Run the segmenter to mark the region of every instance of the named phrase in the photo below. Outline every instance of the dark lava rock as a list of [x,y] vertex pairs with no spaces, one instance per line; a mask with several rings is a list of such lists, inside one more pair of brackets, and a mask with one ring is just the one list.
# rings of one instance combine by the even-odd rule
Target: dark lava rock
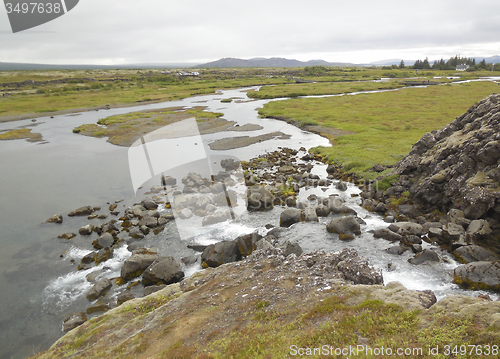
[[355,256],[342,255],[341,251],[341,257],[345,257],[335,266],[342,272],[346,280],[352,281],[355,284],[363,284],[368,285],[379,284],[383,284],[383,278],[381,272],[371,267],[366,259],[358,257],[356,252]]
[[256,247],[256,243],[263,237],[261,235],[255,232],[250,234],[244,235],[238,237],[233,241],[235,241],[242,256],[245,257],[251,254]]
[[222,241],[213,245],[209,245],[202,254],[201,259],[203,264],[209,267],[217,267],[222,264],[237,261],[241,259],[241,254],[238,247],[237,243],[233,241]]
[[58,236],[58,238],[68,239],[69,240],[77,236],[76,235],[75,233],[65,233],[63,234]]
[[492,231],[489,226],[488,221],[481,219],[479,220],[475,220],[471,221],[471,222],[467,228],[466,234],[466,240],[475,242],[486,239],[491,235]]
[[94,229],[94,226],[91,224],[89,224],[84,226],[79,229],[79,233],[80,235],[84,235],[86,236],[91,234]]
[[455,250],[453,253],[459,262],[464,263],[476,262],[481,261],[494,261],[499,259],[499,256],[493,252],[477,245],[469,245],[467,246],[463,246]]
[[327,231],[331,233],[345,234],[350,235],[360,235],[361,233],[360,229],[360,225],[355,217],[349,216],[345,216],[343,217],[333,218],[327,226]]
[[110,280],[106,278],[104,278],[96,282],[96,283],[88,293],[87,298],[92,301],[104,295],[112,286],[112,284]]
[[[484,219],[488,216],[498,216],[500,212],[500,197],[495,194],[500,184],[500,143],[498,133],[500,133],[500,94],[493,94],[480,101],[463,114],[440,130],[425,134],[413,147],[409,154],[395,166],[395,173],[412,178],[404,186],[404,190],[409,190],[412,201],[419,210],[430,213],[435,209],[456,210],[448,216],[449,222],[465,226],[468,220]],[[383,196],[388,198],[390,187]]]
[[156,253],[148,251],[144,249],[138,249],[133,252],[132,256],[126,259],[121,269],[121,273],[120,277],[125,280],[129,280],[136,277],[140,276],[144,270],[148,267],[159,257]]
[[63,324],[63,332],[67,332],[79,326],[87,321],[87,316],[85,312],[81,312],[79,313],[74,313],[70,314],[64,319]]
[[496,261],[490,262],[486,261],[474,262],[462,265],[456,268],[454,272],[454,283],[458,284],[464,287],[476,290],[484,289],[500,291],[500,261]]
[[261,186],[253,186],[248,189],[247,194],[247,209],[250,211],[258,211],[271,210],[273,207],[274,197],[270,191]]
[[408,260],[411,264],[418,265],[425,263],[432,262],[438,262],[441,260],[440,259],[436,252],[429,250],[426,249],[419,253],[413,258],[408,259]]
[[55,223],[59,224],[63,222],[63,218],[62,215],[58,214],[57,214],[42,222],[45,223]]
[[373,234],[374,238],[380,238],[391,241],[396,242],[394,241],[399,241],[403,238],[402,237],[401,235],[390,230],[386,228],[382,228],[374,231]]
[[205,216],[202,221],[202,226],[206,226],[215,224],[223,222],[232,218],[230,210],[223,212],[217,212],[213,214]]
[[107,247],[99,250],[97,254],[95,256],[95,264],[97,265],[113,257],[113,251],[111,248]]
[[158,208],[158,204],[151,199],[147,198],[143,200],[142,199],[141,204],[145,209],[150,210]]
[[279,246],[283,251],[283,255],[286,257],[293,253],[294,254],[298,257],[304,252],[298,243],[293,243],[287,240],[283,244]]
[[108,247],[111,247],[114,243],[114,237],[108,232],[106,232],[97,239],[92,243],[93,245],[96,249],[100,249]]
[[87,216],[93,213],[94,211],[93,207],[89,206],[85,206],[77,209],[68,213],[68,216]]
[[280,227],[290,227],[292,224],[300,222],[301,215],[301,211],[300,209],[292,208],[288,208],[283,211],[280,216]]
[[425,290],[421,291],[417,291],[419,292],[418,297],[424,308],[428,309],[437,302],[437,299],[434,293],[430,290]]
[[318,217],[316,211],[314,207],[307,207],[301,211],[300,214],[300,221],[309,222],[318,222]]
[[144,271],[143,276],[143,283],[145,286],[152,285],[169,284],[174,283],[180,281],[184,277],[184,273],[181,268],[178,262],[172,257],[159,257]]

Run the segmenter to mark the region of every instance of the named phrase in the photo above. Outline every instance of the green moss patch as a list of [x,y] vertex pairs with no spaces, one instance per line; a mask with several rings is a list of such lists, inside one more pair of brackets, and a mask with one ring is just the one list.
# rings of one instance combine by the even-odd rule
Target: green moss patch
[[31,129],[16,129],[18,130],[13,130],[1,133],[0,134],[0,140],[8,140],[25,139],[29,141],[29,142],[33,142],[42,141],[43,139],[41,134],[39,133],[35,133],[31,132]]
[[193,117],[197,120],[201,132],[205,131],[208,133],[211,129],[213,132],[231,127],[234,123],[221,119],[222,113],[204,111],[204,107],[196,107],[192,109],[185,110],[181,107],[168,108],[148,111],[136,112],[108,117],[100,120],[95,124],[85,124],[74,128],[72,132],[93,137],[108,137],[108,142],[122,146],[130,146],[145,134],[172,123]]

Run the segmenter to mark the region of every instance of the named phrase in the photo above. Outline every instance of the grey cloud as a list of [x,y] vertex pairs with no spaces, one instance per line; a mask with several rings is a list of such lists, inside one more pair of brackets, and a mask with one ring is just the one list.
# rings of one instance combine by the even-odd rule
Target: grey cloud
[[467,45],[481,43],[497,42],[500,29],[500,3],[496,0],[481,0],[473,2],[443,0],[439,1],[422,0],[418,2],[397,0],[308,1],[289,0],[285,1],[255,0],[251,2],[236,2],[228,0],[168,2],[161,0],[88,0],[81,1],[69,14],[35,29],[49,33],[26,33],[22,37],[0,31],[0,42],[3,54],[2,61],[51,62],[99,62],[106,60],[117,62],[178,62],[199,59],[213,60],[222,57],[278,56],[288,54],[326,53],[355,51]]

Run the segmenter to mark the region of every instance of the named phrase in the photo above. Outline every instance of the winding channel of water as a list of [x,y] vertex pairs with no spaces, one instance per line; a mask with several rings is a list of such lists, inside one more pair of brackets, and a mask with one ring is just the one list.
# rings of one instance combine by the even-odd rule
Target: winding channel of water
[[[221,91],[214,95],[201,96],[170,102],[41,118],[4,123],[0,123],[0,130],[30,127],[43,135],[44,143],[32,143],[24,141],[0,141],[1,196],[0,219],[1,226],[0,279],[0,358],[23,358],[45,349],[62,335],[61,322],[66,314],[85,310],[90,305],[85,295],[92,285],[84,278],[90,271],[77,271],[72,259],[78,262],[81,257],[91,251],[93,238],[77,237],[71,241],[56,238],[62,233],[73,232],[89,222],[86,218],[68,217],[65,214],[83,205],[99,206],[105,209],[116,200],[120,200],[118,209],[122,210],[144,196],[144,189],[135,196],[130,176],[128,160],[128,148],[111,145],[104,140],[73,134],[72,129],[82,124],[96,122],[101,118],[131,112],[177,106],[207,106],[207,110],[225,113],[223,118],[240,124],[259,124],[263,130],[248,132],[223,132],[201,136],[205,150],[211,161],[230,156],[245,160],[284,147],[298,148],[302,147],[329,146],[328,140],[280,121],[259,118],[256,110],[271,100],[249,100],[246,96],[247,89]],[[362,235],[350,242],[334,241],[325,229],[326,218],[317,223],[299,223],[284,234],[282,240],[297,241],[306,252],[317,249],[335,251],[348,247],[356,248],[360,255],[368,258],[374,266],[383,270],[384,282],[399,281],[411,289],[432,289],[438,298],[454,293],[477,294],[461,290],[451,282],[453,270],[458,264],[447,253],[439,252],[446,260],[441,263],[415,267],[406,261],[412,255],[407,252],[400,256],[392,256],[381,251],[392,245],[387,241],[373,238],[369,230],[388,226],[381,217],[368,212],[359,206],[360,199],[350,195],[361,191],[350,185],[347,191],[336,193],[367,222],[362,227]],[[279,224],[280,208],[264,213],[244,213],[238,220],[199,230],[196,234],[196,243],[207,244],[263,229],[267,223]],[[175,222],[170,222],[162,234],[148,237],[141,244],[152,247],[160,253],[178,257],[193,255],[179,235]],[[245,135],[254,136],[277,131],[290,135],[290,139],[275,139],[228,151],[211,151],[207,144],[218,139]],[[132,254],[125,247],[115,250],[115,256],[98,267],[107,278],[118,277],[122,262]],[[332,186],[326,193],[317,188],[301,190],[300,197],[304,198],[313,193],[323,197],[336,192]],[[54,213],[64,214],[64,222],[60,225],[40,224]],[[326,178],[325,166],[317,165],[313,172]],[[183,268],[187,275],[201,269],[198,265]],[[220,99],[235,98],[231,103],[221,103]],[[143,187],[160,183],[154,178]],[[121,289],[114,289],[112,295],[117,296]]]

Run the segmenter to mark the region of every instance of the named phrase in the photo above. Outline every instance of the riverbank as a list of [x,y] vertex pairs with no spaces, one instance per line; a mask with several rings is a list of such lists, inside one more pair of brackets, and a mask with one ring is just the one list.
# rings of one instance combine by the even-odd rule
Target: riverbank
[[[370,217],[360,216],[362,201],[357,195],[343,196],[349,185],[338,178],[349,179],[335,165],[326,166],[326,178],[314,172],[325,158],[309,154],[304,150],[283,149],[239,164],[231,160],[220,163],[227,170],[216,175],[219,184],[191,172],[179,184],[170,177],[162,178],[163,185],[151,188],[150,198],[124,210],[122,217],[96,227],[82,226],[80,235],[100,234],[93,243],[96,250],[77,261],[79,270],[90,271],[86,278],[94,284],[88,293],[90,305],[85,313],[74,313],[65,320],[67,330],[77,326],[40,357],[122,356],[127,355],[170,357],[174,355],[236,355],[267,354],[286,355],[292,346],[311,347],[329,344],[328,340],[339,340],[338,336],[324,337],[332,326],[346,335],[339,345],[399,346],[407,342],[413,349],[464,343],[483,346],[498,340],[500,327],[495,313],[500,312],[500,304],[483,295],[477,298],[466,296],[448,296],[436,303],[436,296],[430,290],[412,291],[397,283],[384,282],[380,269],[375,269],[353,249],[323,252],[305,252],[309,244],[293,234],[313,231],[317,241],[319,225],[328,241],[359,246]],[[241,212],[238,203],[242,194],[248,199],[244,202],[250,217],[264,214],[265,229],[210,245],[192,244],[188,246],[204,253],[181,258],[166,257],[142,246],[148,237],[166,230],[165,225],[175,219],[178,230],[231,222],[230,209]],[[415,238],[426,238],[423,227],[416,223],[400,222],[388,227],[393,237],[384,238],[389,247],[396,239],[401,242],[384,250],[391,256],[402,256],[401,248],[416,253],[410,265],[416,267],[432,267],[448,261],[437,248],[425,249],[425,242],[415,243]],[[123,264],[118,278],[108,278],[111,273],[98,269],[126,244],[133,253]],[[197,263],[207,269],[185,279],[179,263]],[[256,328],[265,332],[265,336],[249,338],[241,348],[235,344]],[[70,215],[93,216],[93,207],[82,207]],[[279,222],[273,222],[267,214],[278,209]],[[346,204],[347,197],[358,198],[358,207]],[[108,310],[108,312],[86,322],[86,316]],[[366,319],[377,323],[376,330],[365,327]],[[347,321],[354,314],[361,316],[354,326]],[[117,298],[119,307],[110,310],[113,298]],[[248,190],[237,190],[243,179]],[[309,192],[316,187],[325,197]],[[394,323],[398,323],[398,336],[394,337]],[[119,296],[109,294],[122,287]],[[383,253],[367,250],[379,258]],[[113,204],[108,210],[115,212],[118,206]],[[318,336],[330,339],[318,342]],[[332,312],[344,315],[331,317]],[[231,321],[224,320],[230,312]],[[294,306],[301,302],[300,310]],[[278,340],[278,345],[268,344]],[[449,333],[453,327],[453,338]],[[143,299],[133,298],[146,295]]]
[[[56,237],[64,233],[78,233],[80,227],[92,223],[96,226],[119,218],[134,202],[116,202],[121,213],[116,216],[105,210],[117,200],[129,197],[128,166],[122,159],[127,159],[125,148],[111,146],[103,140],[72,134],[72,129],[83,123],[96,123],[98,113],[88,112],[79,116],[57,117],[52,121],[39,121],[38,128],[48,143],[40,146],[21,141],[3,142],[3,148],[12,149],[16,152],[3,152],[6,174],[12,174],[11,189],[8,201],[11,205],[3,215],[8,221],[6,238],[35,238],[29,248],[16,249],[13,243],[2,254],[7,259],[9,284],[12,289],[22,281],[22,295],[32,304],[41,302],[38,293],[43,292],[43,310],[51,319],[51,327],[45,322],[44,331],[52,340],[43,342],[44,348],[59,336],[60,323],[66,313],[87,308],[89,304],[84,295],[94,285],[85,278],[87,273],[74,270],[84,255],[96,250],[91,243],[99,237],[94,231],[90,237],[79,235],[70,240]],[[439,262],[445,268],[432,274],[425,272],[436,264],[407,269],[410,250],[395,258],[383,252],[390,244],[383,240],[374,240],[370,230],[383,225],[359,205],[359,197],[349,197],[359,192],[348,184],[345,193],[332,186],[312,186],[301,191],[301,196],[307,197],[311,194],[321,197],[336,193],[367,222],[358,240],[345,241],[331,240],[331,234],[325,230],[327,219],[320,217],[319,222],[296,223],[293,230],[284,232],[282,240],[300,241],[304,251],[309,252],[318,247],[330,252],[359,247],[360,255],[366,257],[372,252],[378,255],[371,259],[376,267],[383,269],[388,280],[401,280],[411,289],[438,288],[436,294],[444,287],[450,289],[453,271],[446,262]],[[204,97],[211,112],[223,111],[227,120],[235,120],[242,127],[248,124],[261,125],[270,133],[282,129],[293,135],[292,140],[266,141],[241,151],[235,150],[225,154],[249,158],[257,153],[263,154],[289,143],[292,147],[301,142],[307,148],[322,142],[322,137],[309,134],[280,122],[259,120],[255,114],[255,103],[230,103],[221,105],[220,98],[233,98],[242,94],[238,91],[227,91],[220,95]],[[253,212],[238,222],[221,222],[212,236],[204,232],[199,238],[207,245],[222,240],[232,240],[257,228],[264,229],[266,224],[279,225],[280,205],[265,212]],[[176,235],[176,222],[170,220],[159,238],[151,233],[136,244],[157,249],[159,254],[174,255],[178,260],[194,255]],[[7,354],[18,353],[21,344],[15,344],[15,340],[21,341],[23,334],[30,338],[30,343],[42,343],[37,328],[27,318],[32,318],[27,305],[7,318],[12,336],[4,341]],[[31,223],[40,223],[54,213],[71,209],[84,204],[103,207],[102,211],[91,214],[107,214],[109,218],[88,220],[84,217],[65,217],[63,224],[48,224],[22,231],[26,227],[15,213],[24,213],[22,219]],[[132,253],[124,247],[116,250],[114,259],[99,263],[100,267],[111,267],[101,275],[112,278],[119,276],[122,263]],[[4,301],[10,309],[21,301],[13,294]],[[325,169],[316,163],[310,175],[318,174],[325,179]],[[27,209],[19,199],[28,190],[31,205]],[[398,278],[398,272],[386,270],[388,263],[407,275]],[[22,278],[33,278],[34,271],[40,275],[34,284]],[[130,288],[144,295],[143,287],[135,285]],[[219,139],[219,134],[203,136],[209,138],[208,142]],[[38,179],[23,186],[20,179]],[[27,294],[28,287],[38,294],[36,298]],[[108,151],[120,152],[120,156],[107,156]],[[37,256],[43,258],[43,267],[36,260]],[[267,165],[262,157],[257,164]],[[181,101],[175,105],[186,106],[185,102]],[[438,253],[448,260],[447,253]],[[27,329],[31,330],[31,336],[25,334]],[[21,330],[15,328],[25,322]],[[186,224],[180,229],[191,228]],[[239,107],[249,111],[238,111]],[[428,243],[422,243],[424,250]],[[21,208],[14,207],[18,202]],[[201,167],[194,170],[199,173]],[[287,187],[282,192],[288,193]],[[40,307],[37,303],[37,314]]]

